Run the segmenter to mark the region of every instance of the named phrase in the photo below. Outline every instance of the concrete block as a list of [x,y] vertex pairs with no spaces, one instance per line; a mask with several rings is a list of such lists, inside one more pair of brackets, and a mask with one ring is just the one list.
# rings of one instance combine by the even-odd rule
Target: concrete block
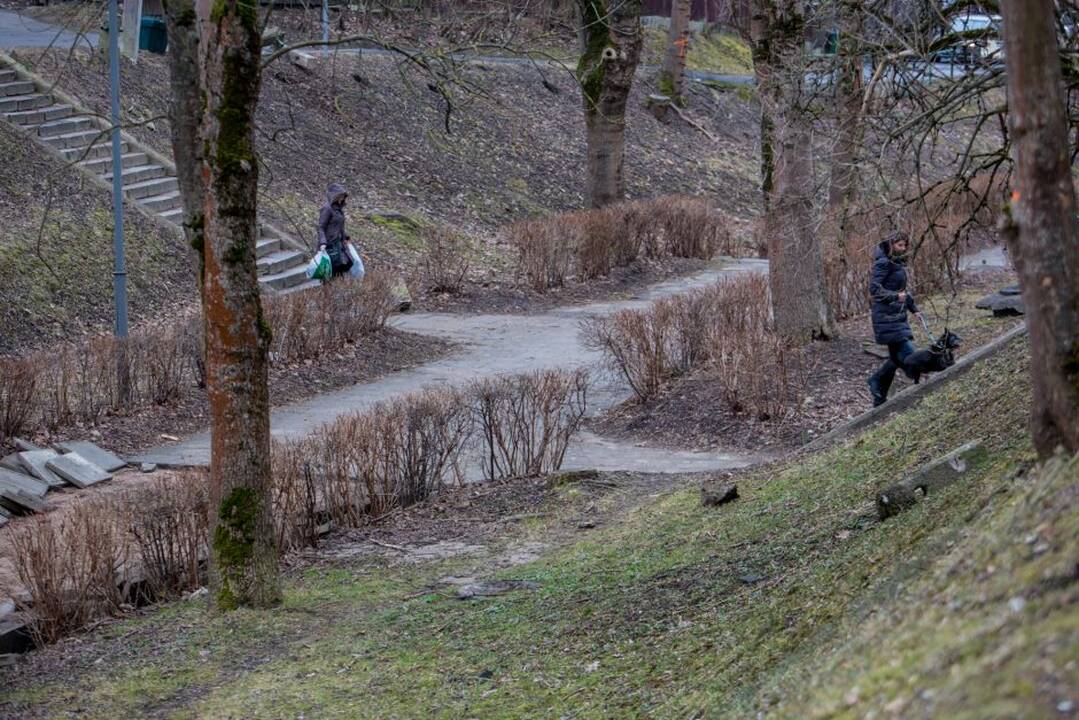
[[46,467],[47,462],[59,456],[56,451],[49,449],[42,449],[19,452],[19,459],[29,474],[53,487],[61,486],[65,484],[63,479],[58,476]]
[[18,453],[12,453],[0,459],[0,468],[5,468],[16,472],[25,473],[25,469],[18,458]]
[[16,448],[20,451],[27,451],[42,450],[43,448],[29,441],[16,437],[14,441]]
[[974,467],[986,459],[989,453],[980,441],[971,441],[922,467],[910,477],[889,487],[877,495],[876,502],[879,517],[883,520],[898,514],[916,504],[920,498],[936,493],[964,476]]
[[93,464],[108,472],[113,472],[126,466],[126,461],[114,454],[88,441],[71,441],[60,443],[55,443],[55,447],[65,453],[76,453]]
[[1025,314],[1025,306],[1021,294],[1006,293],[1002,291],[984,297],[975,303],[975,308],[991,310],[994,316],[1017,316]]
[[68,453],[48,461],[47,468],[77,487],[82,488],[110,479],[113,475],[76,453]]
[[15,487],[0,480],[0,505],[15,514],[24,514],[34,512],[43,512],[47,509],[42,499],[30,495]]
[[44,496],[49,488],[48,484],[36,478],[24,473],[12,471],[6,468],[0,468],[0,482],[23,491],[31,495],[39,498]]

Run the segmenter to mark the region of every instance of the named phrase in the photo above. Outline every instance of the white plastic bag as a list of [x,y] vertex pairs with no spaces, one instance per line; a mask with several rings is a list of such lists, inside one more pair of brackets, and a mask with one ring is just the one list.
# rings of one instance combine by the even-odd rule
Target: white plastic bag
[[354,246],[350,242],[346,245],[348,254],[352,261],[349,271],[350,276],[357,279],[362,279],[365,274],[365,268],[360,255]]
[[308,264],[305,271],[306,275],[309,279],[323,280],[328,279],[332,276],[332,271],[331,262],[329,256],[324,250],[320,249],[312,258]]

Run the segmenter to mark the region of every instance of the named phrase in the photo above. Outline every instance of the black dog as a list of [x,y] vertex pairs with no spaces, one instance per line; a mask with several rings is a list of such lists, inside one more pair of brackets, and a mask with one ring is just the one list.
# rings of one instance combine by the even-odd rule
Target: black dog
[[905,359],[904,373],[918,385],[921,375],[932,372],[940,372],[955,364],[954,351],[961,345],[961,337],[945,328],[944,333],[928,348],[914,352]]

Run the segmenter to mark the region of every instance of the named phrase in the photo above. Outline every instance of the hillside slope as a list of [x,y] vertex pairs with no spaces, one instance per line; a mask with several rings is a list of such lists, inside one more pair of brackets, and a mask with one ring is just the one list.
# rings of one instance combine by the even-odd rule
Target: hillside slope
[[[262,210],[285,230],[309,238],[327,183],[342,180],[352,190],[353,223],[364,234],[378,234],[378,228],[358,223],[361,209],[394,209],[453,225],[473,234],[489,236],[504,223],[532,215],[580,208],[584,201],[584,127],[579,89],[570,74],[551,68],[496,63],[461,65],[446,70],[454,78],[444,85],[453,98],[447,119],[447,103],[428,86],[431,78],[392,58],[341,54],[304,71],[282,57],[265,71],[257,118],[259,149],[262,155]],[[716,197],[735,215],[755,214],[758,206],[755,105],[738,94],[695,86],[690,112],[719,138],[715,143],[679,119],[662,125],[644,109],[644,99],[654,86],[654,73],[640,72],[635,83],[627,124],[626,173],[630,197],[681,193]],[[147,54],[135,65],[123,64],[124,109],[129,122],[154,120],[151,127],[133,127],[133,133],[168,153],[166,59]],[[18,58],[98,110],[107,108],[106,77],[100,56],[21,52]]]
[[[561,518],[607,504],[625,478],[613,474],[590,489],[570,483],[556,487],[548,504],[532,508],[499,553],[555,544],[545,556],[504,570],[466,556],[399,563],[400,553],[358,553],[364,542],[330,548],[322,562],[291,576],[281,609],[207,618],[199,603],[177,603],[81,642],[78,659],[56,649],[34,659],[15,676],[0,715],[38,718],[76,712],[82,717],[391,717],[676,718],[815,717],[1055,718],[1075,716],[1078,635],[1079,457],[1036,468],[1024,428],[1029,396],[1028,352],[1021,341],[919,405],[841,447],[750,472],[738,478],[740,500],[718,508],[702,508],[695,486],[649,499],[649,490],[634,490],[639,507],[588,532],[559,533]],[[975,437],[983,440],[991,455],[957,483],[889,521],[875,519],[873,493],[922,464]],[[497,578],[535,584],[499,597],[462,601],[443,584],[486,569]],[[481,492],[463,505],[468,516],[482,512]]]
[[[28,140],[10,126],[0,120],[0,253],[0,355],[68,336],[111,328],[113,273],[111,194]],[[124,216],[130,314],[133,322],[152,320],[194,298],[194,275],[186,246],[179,234],[168,232],[135,210],[128,209]]]

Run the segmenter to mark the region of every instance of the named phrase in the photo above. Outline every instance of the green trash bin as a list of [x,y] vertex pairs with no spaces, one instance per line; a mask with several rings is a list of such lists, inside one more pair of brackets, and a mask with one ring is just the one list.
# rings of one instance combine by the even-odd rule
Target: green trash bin
[[167,49],[167,35],[164,17],[154,16],[144,16],[141,20],[139,40],[139,48],[151,53],[164,54]]

